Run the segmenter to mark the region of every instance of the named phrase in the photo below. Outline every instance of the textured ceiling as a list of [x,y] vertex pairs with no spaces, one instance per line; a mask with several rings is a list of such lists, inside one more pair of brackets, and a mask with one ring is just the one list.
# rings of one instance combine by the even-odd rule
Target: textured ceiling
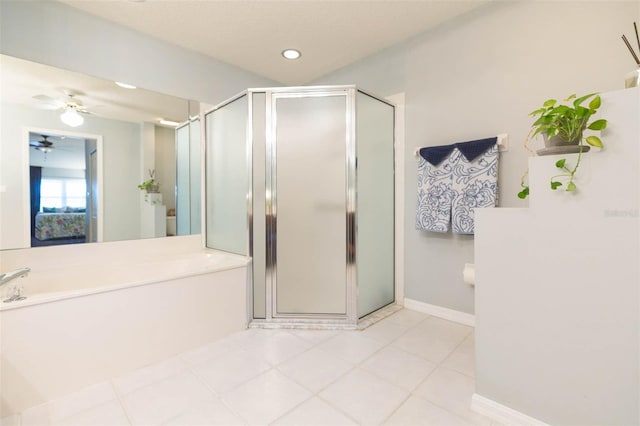
[[[171,43],[206,55],[288,85],[303,84],[416,35],[492,0],[384,0],[380,1],[360,0],[334,0],[328,1],[306,0],[135,0],[100,1],[74,0],[59,0],[70,6]],[[294,62],[284,59],[280,54],[285,48],[296,48],[302,52],[302,58]]]

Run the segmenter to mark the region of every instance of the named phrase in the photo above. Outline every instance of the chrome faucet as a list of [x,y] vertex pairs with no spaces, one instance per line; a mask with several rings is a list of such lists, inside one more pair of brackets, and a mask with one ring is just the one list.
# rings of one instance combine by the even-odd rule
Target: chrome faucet
[[[25,277],[31,270],[28,266],[23,268],[18,269],[0,275],[0,287],[7,284],[17,278],[21,277]],[[22,300],[26,298],[22,294],[23,289],[21,284],[17,284],[13,286],[13,290],[9,290],[10,295],[7,299],[3,301],[5,303]]]
[[0,275],[0,287],[19,277],[23,277],[27,275],[31,270],[29,267],[25,267],[18,269]]

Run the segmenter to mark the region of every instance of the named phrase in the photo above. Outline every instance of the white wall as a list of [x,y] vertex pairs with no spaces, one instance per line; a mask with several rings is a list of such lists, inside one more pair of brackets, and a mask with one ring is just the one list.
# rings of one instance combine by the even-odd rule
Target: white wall
[[[554,162],[565,157],[568,164],[576,164],[578,154],[535,157],[530,162],[531,207],[527,209],[501,209],[485,210],[478,213],[476,245],[476,394],[552,425],[637,425],[640,418],[639,333],[640,238],[640,194],[638,190],[640,154],[640,88],[604,93],[598,114],[609,120],[608,128],[601,134],[606,148],[584,154],[576,176],[577,192],[551,191],[548,184],[550,177],[558,173]],[[513,419],[503,424],[521,424]]]
[[474,261],[473,237],[446,235],[415,231],[417,161],[412,156],[416,148],[481,138],[503,133],[509,133],[511,149],[500,157],[500,206],[527,206],[516,197],[521,176],[527,165],[527,153],[522,146],[531,123],[528,113],[548,98],[624,88],[624,75],[634,68],[634,63],[620,38],[621,32],[633,33],[632,21],[640,21],[640,3],[635,1],[534,1],[513,1],[488,5],[415,38],[313,82],[320,84],[357,84],[366,89],[384,96],[399,92],[406,92],[405,195],[405,296],[411,299],[469,313],[474,313],[474,291],[461,280],[464,263]]
[[[81,133],[103,136],[104,180],[103,184],[104,196],[104,241],[128,240],[140,236],[139,222],[130,220],[139,216],[139,191],[136,186],[140,183],[139,169],[140,155],[140,127],[138,124],[87,116]],[[30,241],[24,241],[25,229],[29,229],[28,194],[28,183],[25,168],[29,165],[28,151],[26,147],[24,128],[36,128],[63,132],[76,131],[62,124],[56,112],[3,103],[0,118],[2,125],[0,131],[0,180],[7,190],[1,194],[2,223],[0,229],[0,248],[5,249],[30,247]]]

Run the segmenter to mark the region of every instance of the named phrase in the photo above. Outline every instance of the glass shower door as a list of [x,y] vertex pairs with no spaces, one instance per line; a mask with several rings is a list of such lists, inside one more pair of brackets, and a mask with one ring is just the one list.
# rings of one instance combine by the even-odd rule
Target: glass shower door
[[270,180],[267,192],[267,225],[268,269],[272,283],[272,309],[274,317],[298,316],[343,316],[347,314],[347,195],[348,113],[346,92],[289,95],[284,93],[272,94],[270,160],[267,171]]
[[206,137],[205,180],[206,190],[206,246],[212,248],[242,255],[247,255],[248,228],[247,211],[247,200],[249,188],[249,177],[247,145],[248,102],[246,94],[205,115]]
[[362,92],[357,93],[356,125],[358,164],[357,193],[357,242],[358,317],[361,318],[395,301],[394,272],[394,110],[392,106]]

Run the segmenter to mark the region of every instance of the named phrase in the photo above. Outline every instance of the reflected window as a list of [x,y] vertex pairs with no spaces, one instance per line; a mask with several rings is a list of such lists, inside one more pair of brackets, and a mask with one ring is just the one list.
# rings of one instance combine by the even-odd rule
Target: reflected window
[[41,194],[40,203],[42,212],[46,208],[62,208],[66,207],[79,208],[86,208],[86,181],[82,179],[70,178],[43,178],[41,184]]

